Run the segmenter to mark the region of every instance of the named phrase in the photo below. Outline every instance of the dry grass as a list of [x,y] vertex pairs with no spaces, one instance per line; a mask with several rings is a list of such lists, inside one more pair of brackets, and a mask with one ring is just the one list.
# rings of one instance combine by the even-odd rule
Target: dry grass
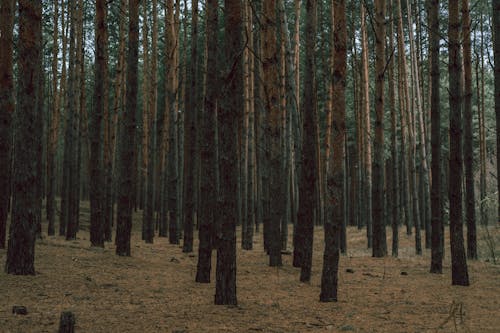
[[[59,237],[46,237],[36,245],[36,276],[13,276],[0,273],[0,332],[53,332],[57,330],[60,312],[68,309],[76,314],[77,332],[359,332],[500,332],[500,266],[484,261],[469,262],[470,287],[451,287],[449,249],[447,249],[443,275],[429,275],[430,250],[425,250],[423,256],[414,256],[413,240],[401,232],[400,258],[373,259],[365,248],[365,233],[352,228],[348,230],[348,255],[341,258],[340,269],[339,301],[335,303],[319,303],[323,240],[322,228],[316,228],[312,280],[310,284],[299,283],[299,270],[291,266],[291,256],[284,256],[284,266],[279,269],[267,267],[267,258],[262,250],[261,235],[256,234],[254,251],[238,250],[238,307],[213,306],[214,284],[198,284],[194,282],[197,254],[183,254],[179,246],[169,245],[167,239],[156,238],[153,245],[144,244],[140,239],[139,225],[141,220],[137,214],[132,243],[132,258],[116,257],[113,244],[108,244],[104,250],[89,247],[88,232],[80,231],[78,240],[68,242]],[[12,305],[24,305],[29,309],[26,316],[12,315]],[[491,227],[489,232],[499,239],[498,227]],[[6,252],[0,249],[0,264],[4,265]],[[487,253],[485,246],[481,241],[481,253]],[[347,273],[346,268],[351,268],[354,273]]]

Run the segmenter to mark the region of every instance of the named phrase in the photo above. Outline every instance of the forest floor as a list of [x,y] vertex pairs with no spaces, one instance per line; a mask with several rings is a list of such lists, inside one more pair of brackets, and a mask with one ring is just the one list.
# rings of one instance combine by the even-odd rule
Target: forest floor
[[[480,261],[468,261],[471,285],[467,287],[451,286],[450,250],[447,246],[443,275],[429,274],[430,250],[425,250],[422,256],[415,256],[413,238],[400,231],[400,258],[371,258],[371,252],[366,249],[365,232],[349,227],[348,232],[348,254],[340,258],[339,287],[339,301],[335,303],[319,303],[323,245],[323,229],[317,227],[315,232],[312,282],[306,284],[298,282],[300,270],[291,266],[292,256],[284,255],[282,268],[269,268],[267,257],[262,249],[261,234],[256,234],[253,251],[237,250],[237,285],[238,307],[213,306],[215,284],[199,284],[194,282],[197,259],[197,253],[183,254],[179,245],[170,245],[166,238],[155,238],[154,244],[146,244],[140,240],[140,214],[135,215],[131,257],[119,257],[114,254],[114,245],[110,243],[103,249],[91,248],[89,244],[88,207],[82,208],[82,230],[75,241],[66,241],[61,237],[46,237],[36,244],[36,276],[12,276],[2,272],[7,250],[0,250],[0,332],[56,332],[61,311],[72,310],[76,317],[76,332],[342,332],[500,332],[500,265],[490,262],[484,228],[479,228]],[[489,232],[498,249],[500,242],[500,226],[491,226]],[[27,315],[15,315],[11,312],[13,305],[25,305],[28,311]],[[215,268],[215,251],[211,267]],[[391,244],[390,229],[387,244]]]

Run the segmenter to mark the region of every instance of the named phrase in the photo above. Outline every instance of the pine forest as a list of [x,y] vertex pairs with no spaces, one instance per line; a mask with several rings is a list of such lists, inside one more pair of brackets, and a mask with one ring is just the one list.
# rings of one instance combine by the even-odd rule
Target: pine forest
[[0,0],[0,266],[0,332],[415,332],[498,332],[500,295],[500,0]]

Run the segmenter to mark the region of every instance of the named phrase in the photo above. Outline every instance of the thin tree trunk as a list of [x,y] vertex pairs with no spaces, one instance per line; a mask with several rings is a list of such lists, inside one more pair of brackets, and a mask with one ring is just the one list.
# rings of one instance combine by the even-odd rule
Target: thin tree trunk
[[495,69],[494,78],[495,86],[494,90],[495,94],[495,108],[496,118],[497,148],[496,152],[497,158],[497,194],[498,198],[497,205],[498,209],[497,214],[497,221],[500,221],[500,151],[500,136],[498,135],[500,128],[500,1],[496,0],[492,0],[493,12],[492,16],[493,18],[494,47],[494,71]]
[[364,150],[363,166],[362,170],[363,178],[363,187],[364,191],[362,207],[366,207],[363,210],[363,220],[366,221],[368,248],[372,247],[372,179],[371,133],[370,112],[369,85],[368,56],[368,40],[366,28],[366,18],[365,20],[366,10],[364,3],[361,7],[361,14],[362,56],[362,89],[363,93],[362,98],[362,124],[361,126]]
[[205,283],[209,283],[210,281],[213,227],[215,226],[217,210],[217,193],[215,168],[217,167],[215,133],[216,135],[218,95],[217,88],[218,84],[217,67],[217,40],[218,18],[218,0],[209,0],[206,7],[207,21],[207,69],[206,84],[207,90],[204,99],[204,108],[201,121],[202,140],[200,141],[201,165],[200,219],[199,230],[199,252],[196,278],[196,282]]
[[375,0],[374,6],[375,14],[375,72],[376,76],[375,83],[375,112],[376,116],[375,123],[374,156],[374,162],[372,167],[373,173],[373,195],[372,200],[373,204],[372,208],[373,230],[373,249],[372,253],[373,257],[382,257],[387,254],[387,250],[385,226],[383,213],[384,209],[384,165],[384,126],[383,122],[384,114],[384,102],[385,66],[386,62],[385,55],[385,40],[386,36],[385,27],[385,10],[386,12],[385,0]]
[[119,147],[118,162],[117,213],[116,246],[116,254],[120,256],[131,256],[130,241],[132,223],[133,195],[135,189],[136,177],[129,169],[129,163],[134,160],[134,154],[135,132],[136,120],[135,113],[137,105],[138,71],[138,54],[139,30],[138,26],[139,18],[139,6],[140,0],[129,0],[129,20],[128,37],[127,70],[126,107],[123,118],[122,128],[118,142]]
[[315,56],[314,52],[316,43],[317,19],[317,0],[306,0],[306,26],[305,37],[306,43],[304,85],[302,104],[303,125],[302,146],[302,166],[300,175],[299,192],[299,204],[297,234],[300,235],[297,237],[298,243],[293,245],[300,249],[300,252],[294,253],[294,256],[300,254],[298,262],[301,268],[300,282],[310,282],[312,260],[314,223],[314,212],[318,200],[316,191],[318,166],[317,135],[317,91],[315,71]]
[[431,130],[432,152],[432,161],[431,168],[432,176],[431,199],[432,232],[431,257],[431,265],[430,272],[442,274],[443,248],[443,231],[441,185],[441,142],[440,129],[441,125],[440,104],[440,77],[439,54],[440,47],[439,26],[439,0],[430,0],[429,5],[428,22],[429,38],[430,76],[431,94],[430,98],[431,108]]
[[463,149],[464,153],[465,181],[466,185],[465,192],[466,214],[467,234],[467,255],[469,259],[477,259],[477,243],[475,211],[474,176],[473,171],[473,157],[472,108],[472,64],[470,15],[469,4],[469,0],[462,0],[462,26],[463,48],[464,76],[464,145]]

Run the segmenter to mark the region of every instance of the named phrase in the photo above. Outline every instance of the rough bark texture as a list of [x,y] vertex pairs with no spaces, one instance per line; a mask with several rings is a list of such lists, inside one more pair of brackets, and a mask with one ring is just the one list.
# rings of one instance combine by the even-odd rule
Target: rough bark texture
[[500,135],[497,134],[500,129],[500,0],[492,0],[493,10],[493,21],[494,43],[494,64],[495,73],[494,77],[495,87],[495,105],[496,121],[497,141],[496,139],[497,149],[496,153],[497,157],[497,191],[498,199],[497,204],[498,208],[497,215],[497,221],[500,221],[500,182],[499,178],[500,172]]
[[221,178],[219,199],[220,214],[216,240],[217,256],[215,305],[237,305],[236,286],[236,223],[238,215],[237,207],[238,175],[237,161],[238,157],[238,139],[237,125],[241,118],[241,110],[243,110],[243,91],[241,50],[241,27],[242,15],[241,0],[225,0],[225,52],[224,85],[220,111],[218,117],[219,164]]
[[7,219],[11,192],[11,155],[12,133],[12,119],[15,107],[14,100],[13,59],[13,34],[14,12],[14,0],[1,1],[0,8],[0,45],[2,45],[0,52],[0,151],[0,181],[0,219],[0,249],[5,248]]
[[362,173],[362,185],[364,189],[364,193],[362,195],[362,208],[362,219],[367,229],[367,238],[368,248],[372,248],[372,163],[371,144],[372,140],[371,135],[369,85],[368,56],[368,40],[366,28],[366,11],[364,3],[361,7],[361,24],[362,46],[362,103],[362,123],[361,128],[364,151]]
[[[389,99],[389,104],[391,123],[391,155],[390,176],[391,182],[390,193],[391,197],[390,204],[390,216],[392,231],[392,257],[398,257],[399,237],[400,209],[399,201],[399,163],[397,147],[397,115],[395,102],[395,88],[394,63],[395,63],[393,54],[391,54],[388,66]],[[393,1],[389,0],[388,7],[390,19],[388,35],[389,41],[389,52],[394,52],[394,28]]]
[[209,283],[210,279],[212,247],[212,230],[215,224],[215,220],[217,209],[217,198],[216,177],[215,168],[217,167],[215,138],[217,122],[217,88],[218,84],[217,57],[218,0],[208,0],[206,9],[207,19],[207,80],[206,85],[207,89],[204,101],[204,109],[201,120],[201,134],[202,140],[200,141],[201,183],[199,222],[199,242],[198,261],[196,278],[196,282]]
[[178,51],[176,33],[176,27],[174,15],[174,7],[173,0],[167,0],[167,9],[165,18],[166,32],[166,52],[165,63],[166,75],[165,114],[166,128],[168,128],[167,151],[166,181],[168,189],[167,196],[167,203],[169,226],[169,243],[174,244],[179,244],[178,219],[177,209],[178,181],[177,169],[178,161],[178,149],[177,120],[176,97],[177,93],[176,76],[176,61]]
[[281,255],[280,224],[283,217],[283,200],[284,196],[281,177],[282,169],[282,148],[281,144],[282,134],[279,88],[280,83],[279,70],[276,27],[277,22],[276,11],[276,0],[264,1],[262,18],[264,23],[262,28],[263,58],[263,79],[266,114],[266,119],[265,136],[267,140],[266,158],[269,175],[269,192],[271,192],[269,205],[270,208],[268,221],[269,235],[269,262],[270,266],[281,266]]
[[441,146],[440,129],[441,125],[440,108],[440,88],[439,84],[440,80],[439,51],[439,0],[429,0],[428,24],[429,28],[429,53],[431,61],[430,65],[431,87],[430,105],[431,109],[431,137],[432,157],[431,170],[432,174],[431,203],[432,230],[431,237],[431,273],[442,273],[443,250],[442,246],[443,242],[443,229],[441,197]]
[[375,73],[376,77],[375,82],[375,133],[374,148],[373,179],[372,215],[373,223],[373,246],[372,253],[373,257],[384,257],[387,253],[386,236],[384,218],[384,156],[384,126],[383,122],[384,114],[384,85],[386,60],[385,57],[385,39],[386,35],[385,28],[385,10],[386,12],[385,0],[375,0],[374,6],[375,14]]
[[33,134],[36,126],[36,96],[39,85],[38,74],[38,61],[42,46],[36,35],[41,26],[42,10],[41,2],[35,2],[20,0],[19,5],[19,40],[18,44],[19,74],[16,116],[14,122],[14,127],[16,132],[14,136],[13,187],[12,212],[5,269],[6,273],[20,275],[35,275],[34,263],[35,255],[35,234],[37,207],[36,173],[37,159],[36,138]]
[[327,215],[324,226],[325,238],[325,247],[323,259],[323,269],[321,283],[320,301],[324,302],[337,301],[338,270],[340,239],[340,231],[345,219],[344,208],[344,175],[345,120],[345,99],[347,54],[346,50],[347,36],[345,9],[345,0],[334,0],[333,5],[333,39],[334,43],[333,70],[331,81],[333,93],[332,97],[335,102],[332,106],[333,123],[332,128],[332,153],[328,164],[327,175]]
[[138,72],[138,36],[139,6],[140,0],[129,0],[129,21],[127,63],[126,107],[124,114],[118,142],[119,149],[118,158],[117,215],[116,246],[116,254],[122,256],[130,256],[130,241],[132,222],[132,214],[135,178],[134,173],[129,170],[130,161],[134,161],[134,149],[136,120],[135,114],[137,106]]
[[460,56],[460,27],[459,4],[459,0],[449,0],[449,24],[448,28],[449,50],[449,61],[448,65],[449,75],[449,95],[450,117],[450,151],[449,174],[450,225],[450,235],[452,266],[452,285],[469,285],[468,273],[464,245],[462,219],[462,174],[463,170],[462,147],[462,101],[461,88],[462,62]]
[[305,63],[304,88],[302,102],[303,134],[302,139],[302,163],[299,187],[299,202],[297,234],[295,247],[299,247],[299,252],[293,255],[301,254],[299,262],[301,267],[300,281],[305,282],[310,282],[312,259],[314,219],[314,212],[317,201],[317,194],[316,189],[318,165],[317,138],[316,82],[315,71],[315,53],[317,22],[317,0],[307,0],[306,2]]
[[477,240],[476,229],[475,204],[473,160],[474,159],[473,146],[472,99],[472,62],[471,39],[471,22],[469,6],[469,0],[462,0],[462,27],[463,49],[464,79],[464,107],[463,111],[464,123],[464,140],[463,145],[465,176],[465,195],[467,234],[467,255],[469,259],[477,259]]
[[105,0],[96,0],[96,42],[95,65],[94,108],[91,118],[90,134],[91,138],[90,155],[90,159],[89,163],[90,169],[90,241],[92,246],[104,247],[104,216],[103,212],[104,204],[104,187],[102,151],[102,143],[103,116],[107,89],[105,83],[107,76],[107,49],[107,25],[106,20],[107,12]]

